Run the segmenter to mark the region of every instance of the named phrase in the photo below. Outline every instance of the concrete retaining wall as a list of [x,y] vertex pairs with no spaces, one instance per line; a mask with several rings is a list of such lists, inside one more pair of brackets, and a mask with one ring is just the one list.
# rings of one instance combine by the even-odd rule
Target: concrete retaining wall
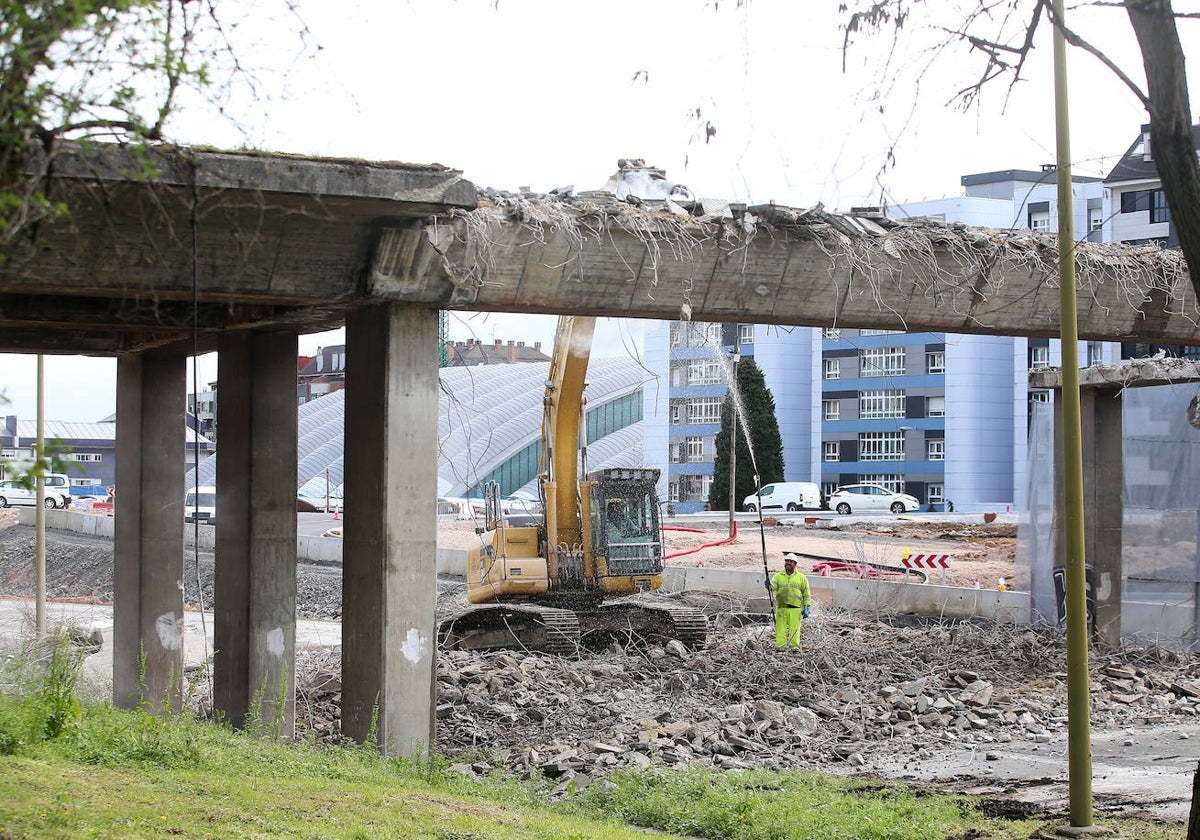
[[[808,577],[816,603],[850,610],[883,613],[910,613],[931,616],[960,617],[979,616],[1002,622],[1026,623],[1030,621],[1030,593],[984,589],[980,590],[893,581],[813,576]],[[668,592],[703,589],[737,592],[749,596],[764,596],[763,573],[755,571],[692,567],[667,567],[664,571],[664,590]],[[111,516],[54,510],[46,512],[47,527],[112,538],[114,521]],[[343,545],[340,539],[315,536],[299,536],[297,543],[298,558],[309,563],[340,565]],[[466,550],[438,548],[435,568],[438,573],[465,576]],[[215,539],[215,527],[202,525],[198,528],[200,547],[212,549]],[[33,526],[35,510],[25,507],[19,514],[21,524]],[[185,544],[192,545],[193,527],[187,524],[184,536]]]

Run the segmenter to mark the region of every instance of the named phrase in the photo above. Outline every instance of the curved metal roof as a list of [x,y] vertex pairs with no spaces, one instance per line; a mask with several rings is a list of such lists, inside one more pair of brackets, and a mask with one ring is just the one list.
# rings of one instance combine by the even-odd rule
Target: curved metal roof
[[[540,438],[542,402],[549,367],[547,362],[441,368],[438,422],[438,496],[462,496],[480,480]],[[298,495],[309,499],[342,498],[343,464],[345,391],[338,390],[304,404],[298,410]],[[594,359],[589,363],[587,396],[592,409],[640,390],[649,373],[637,362],[628,358]],[[642,427],[640,421],[590,444],[588,470],[614,466],[640,466],[642,462]],[[200,484],[215,483],[216,455],[199,464]],[[190,488],[195,480],[190,470],[185,481]],[[522,489],[536,490],[536,482],[531,482]]]

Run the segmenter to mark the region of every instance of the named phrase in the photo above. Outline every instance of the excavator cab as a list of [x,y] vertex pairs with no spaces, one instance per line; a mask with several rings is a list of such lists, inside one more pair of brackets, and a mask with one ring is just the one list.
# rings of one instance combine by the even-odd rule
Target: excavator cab
[[614,468],[589,473],[591,506],[591,532],[595,565],[602,590],[610,592],[648,591],[661,583],[662,561],[662,545],[656,485],[660,471],[653,469],[630,469]]

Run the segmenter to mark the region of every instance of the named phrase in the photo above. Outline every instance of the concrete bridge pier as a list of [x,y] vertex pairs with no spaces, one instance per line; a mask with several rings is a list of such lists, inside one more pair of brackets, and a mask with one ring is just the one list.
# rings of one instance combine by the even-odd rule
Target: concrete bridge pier
[[117,404],[116,449],[121,455],[117,460],[114,535],[114,628],[113,651],[114,705],[121,708],[179,709],[182,701],[183,626],[183,600],[180,585],[183,575],[184,460],[181,446],[185,419],[185,356],[176,352],[148,350],[119,357],[117,369]]
[[345,505],[343,552],[343,612],[342,616],[343,734],[361,743],[374,736],[385,755],[423,755],[434,743],[436,671],[435,601],[436,595],[436,520],[438,392],[437,310],[418,304],[383,303],[362,306],[348,314],[345,431]]
[[[1083,490],[1085,558],[1094,588],[1094,639],[1106,645],[1119,647],[1121,638],[1123,501],[1122,399],[1119,387],[1102,387],[1085,382],[1080,389],[1080,405],[1084,486]],[[1063,480],[1062,390],[1055,391],[1054,415],[1055,429],[1055,566],[1062,570],[1066,564],[1065,490]]]
[[249,716],[286,739],[294,733],[297,526],[296,511],[297,461],[297,405],[295,381],[298,341],[295,332],[254,331],[221,334],[219,342],[218,373],[221,385],[217,411],[220,451],[216,513],[213,680],[215,706],[235,728],[244,726]]

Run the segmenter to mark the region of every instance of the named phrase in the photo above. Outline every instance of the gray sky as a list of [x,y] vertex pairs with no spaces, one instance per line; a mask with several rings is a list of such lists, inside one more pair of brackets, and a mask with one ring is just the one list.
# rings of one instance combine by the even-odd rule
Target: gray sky
[[[250,146],[285,152],[448,165],[482,188],[548,190],[569,184],[580,190],[602,188],[620,157],[642,157],[700,196],[842,210],[852,207],[961,195],[960,175],[1013,168],[1036,169],[1055,158],[1050,32],[1043,25],[1025,83],[987,89],[978,108],[965,112],[947,105],[953,93],[975,79],[982,65],[959,46],[940,53],[917,17],[905,24],[903,53],[892,54],[886,39],[860,43],[850,51],[844,73],[837,3],[758,0],[748,3],[677,0],[568,3],[545,0],[353,0],[337,3],[300,3],[301,12],[321,50],[303,59],[274,32],[256,34],[245,47],[263,67],[255,96],[243,92],[226,104],[237,125],[217,121],[197,103],[185,100],[171,140],[231,148]],[[1069,63],[1074,172],[1105,176],[1148,118],[1133,95],[1093,58],[1073,49]],[[115,362],[46,357],[46,418],[92,422],[115,410]],[[1142,79],[1140,58],[1125,13],[1119,8],[1069,10],[1069,22],[1135,78]],[[450,315],[450,339],[551,341],[554,318],[460,313]],[[34,357],[0,356],[0,389],[10,401],[0,412],[35,417]],[[598,331],[597,355],[623,353],[640,326],[610,322]],[[1181,21],[1185,52],[1200,44],[1200,22]],[[337,334],[302,338],[301,352],[343,340]],[[200,385],[215,377],[215,358],[200,361]],[[1176,11],[1189,11],[1200,3],[1176,0]],[[944,20],[954,2],[933,4]],[[717,131],[706,143],[702,128],[710,120]]]

